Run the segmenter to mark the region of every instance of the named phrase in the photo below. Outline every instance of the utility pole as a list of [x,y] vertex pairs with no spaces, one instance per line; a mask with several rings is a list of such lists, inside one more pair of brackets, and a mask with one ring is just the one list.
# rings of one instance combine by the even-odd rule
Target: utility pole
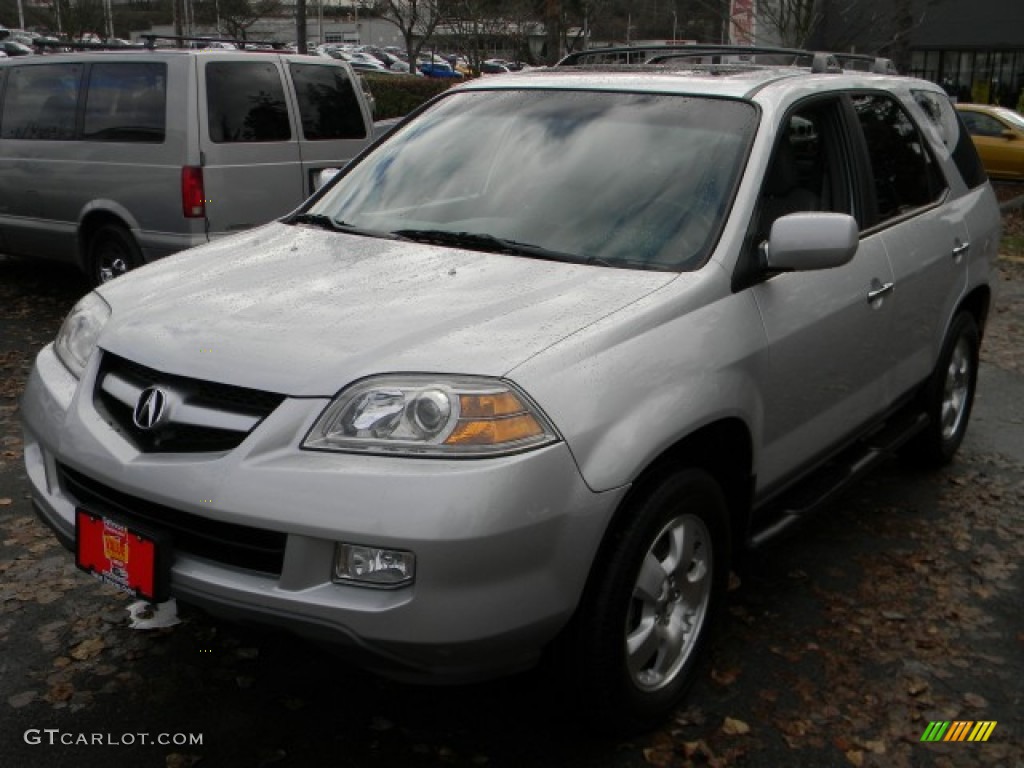
[[296,0],[296,42],[299,54],[304,54],[308,53],[307,42],[306,0]]

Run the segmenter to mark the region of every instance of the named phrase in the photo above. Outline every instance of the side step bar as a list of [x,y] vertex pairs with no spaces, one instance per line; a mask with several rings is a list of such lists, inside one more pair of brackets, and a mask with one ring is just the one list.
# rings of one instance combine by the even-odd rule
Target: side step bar
[[865,436],[769,503],[766,509],[761,510],[757,516],[768,523],[752,533],[747,543],[748,549],[757,549],[788,532],[795,526],[830,503],[845,488],[894,453],[929,424],[927,414],[913,412],[908,415],[899,415]]

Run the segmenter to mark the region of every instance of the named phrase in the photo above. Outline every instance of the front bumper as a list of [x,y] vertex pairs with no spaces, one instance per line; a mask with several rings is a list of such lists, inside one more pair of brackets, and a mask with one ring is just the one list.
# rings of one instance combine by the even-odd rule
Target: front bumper
[[[514,456],[472,460],[426,460],[303,451],[296,448],[328,400],[288,398],[232,452],[184,454],[140,453],[103,420],[89,397],[100,354],[94,355],[80,386],[55,356],[51,345],[39,354],[22,400],[26,466],[36,510],[66,544],[73,545],[76,498],[69,492],[62,467],[126,498],[249,529],[283,533],[284,555],[280,573],[261,572],[175,550],[171,574],[171,592],[177,597],[231,617],[282,625],[297,633],[359,648],[364,665],[404,678],[479,679],[528,665],[567,622],[578,602],[605,529],[626,489],[595,494],[585,485],[566,446],[561,443]],[[331,582],[335,546],[338,541],[413,551],[418,562],[414,584],[399,589],[374,589]]]

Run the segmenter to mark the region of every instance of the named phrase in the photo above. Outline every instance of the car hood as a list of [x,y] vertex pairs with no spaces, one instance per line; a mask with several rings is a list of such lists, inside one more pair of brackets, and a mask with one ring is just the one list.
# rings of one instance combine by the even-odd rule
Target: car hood
[[393,372],[460,373],[499,376],[571,334],[672,281],[676,274],[577,265],[358,236],[275,223],[161,260],[99,288],[113,312],[99,339],[100,348],[162,371],[297,396],[331,396],[347,383],[370,374]]

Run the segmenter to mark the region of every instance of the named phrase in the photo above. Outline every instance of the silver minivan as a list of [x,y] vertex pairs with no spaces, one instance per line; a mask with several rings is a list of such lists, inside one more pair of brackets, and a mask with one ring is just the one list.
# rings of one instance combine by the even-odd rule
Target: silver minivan
[[291,211],[314,190],[314,178],[322,168],[343,166],[371,140],[372,114],[354,73],[345,62],[295,55],[218,50],[152,50],[78,53],[0,61],[0,253],[76,261],[97,285],[140,264],[268,221]]

